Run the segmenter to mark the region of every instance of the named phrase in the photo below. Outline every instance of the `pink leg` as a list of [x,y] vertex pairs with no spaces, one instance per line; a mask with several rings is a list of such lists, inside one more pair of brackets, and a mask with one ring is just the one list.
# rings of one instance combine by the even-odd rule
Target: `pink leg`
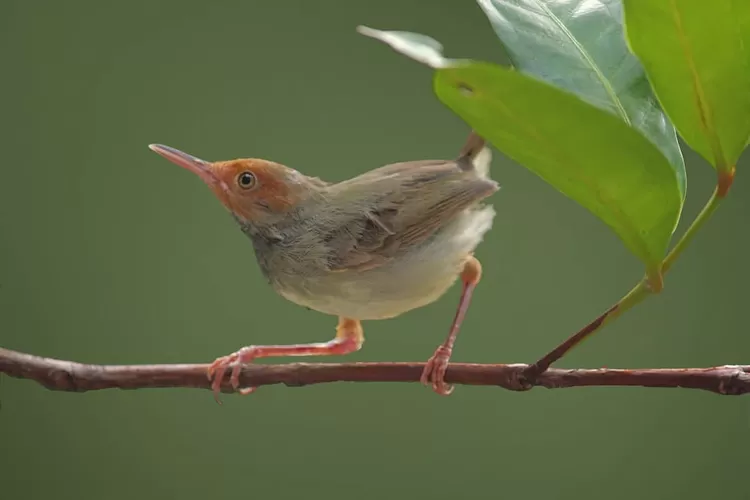
[[243,366],[258,358],[292,356],[344,355],[359,350],[364,341],[363,331],[360,321],[346,318],[339,318],[336,337],[330,341],[323,343],[280,345],[247,346],[229,355],[218,358],[209,366],[207,373],[208,378],[212,381],[212,389],[217,403],[221,404],[219,397],[223,380],[228,368],[232,367],[230,381],[233,388],[241,394],[246,395],[255,391],[255,387],[239,388],[239,379]]
[[421,376],[421,382],[425,385],[432,385],[433,390],[440,395],[449,395],[453,390],[453,386],[445,383],[444,378],[457,335],[470,303],[473,292],[481,277],[482,268],[480,263],[475,257],[470,256],[465,265],[461,275],[463,286],[461,297],[449,334],[444,343],[438,347],[433,356],[429,359]]

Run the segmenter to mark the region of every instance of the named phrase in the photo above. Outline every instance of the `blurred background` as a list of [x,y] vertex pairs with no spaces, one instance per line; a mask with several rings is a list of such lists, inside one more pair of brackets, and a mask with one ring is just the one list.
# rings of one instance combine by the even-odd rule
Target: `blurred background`
[[[476,3],[468,0],[177,1],[77,2],[6,0],[0,9],[2,179],[0,183],[0,346],[36,354],[93,363],[207,362],[249,344],[325,341],[333,335],[336,319],[293,305],[275,294],[261,277],[249,242],[200,180],[147,150],[151,142],[165,143],[210,160],[252,156],[272,159],[329,180],[340,180],[392,161],[454,157],[469,130],[432,95],[430,71],[354,31],[357,24],[427,33],[444,43],[447,56],[504,62],[502,48]],[[205,498],[462,498],[645,499],[750,498],[746,475],[750,428],[750,400],[679,389],[586,388],[520,393],[460,386],[449,399],[416,384],[331,384],[304,388],[264,387],[251,397],[224,396],[224,407],[217,406],[208,391],[181,389],[55,393],[32,382],[0,377],[0,482],[3,497],[100,499]],[[478,251],[485,273],[452,359],[464,362],[531,362],[611,305],[641,278],[642,266],[601,222],[512,161],[496,153],[492,174],[504,187],[492,200],[498,213],[493,230]],[[750,362],[750,338],[742,311],[747,307],[750,182],[742,162],[733,192],[669,275],[665,292],[636,308],[564,359],[562,367],[683,367]],[[393,320],[365,323],[366,346],[347,361],[426,361],[447,331],[459,293],[456,287],[438,303]],[[687,151],[689,185],[684,220],[691,221],[712,190],[715,173],[702,159]]]

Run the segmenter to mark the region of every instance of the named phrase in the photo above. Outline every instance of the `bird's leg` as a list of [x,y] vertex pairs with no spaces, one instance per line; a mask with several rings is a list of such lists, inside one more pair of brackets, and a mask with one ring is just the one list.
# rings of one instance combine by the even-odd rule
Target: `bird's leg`
[[468,309],[473,292],[481,277],[482,268],[480,263],[475,257],[470,256],[464,266],[461,276],[463,287],[459,303],[449,334],[444,343],[439,346],[433,355],[428,361],[421,376],[421,382],[425,385],[431,385],[435,392],[442,395],[449,395],[453,390],[453,386],[445,383],[444,378],[455,341],[462,322]]
[[207,374],[212,383],[212,388],[216,401],[220,403],[219,396],[223,379],[229,367],[232,366],[230,381],[233,388],[244,395],[252,393],[256,387],[239,388],[239,378],[243,365],[247,364],[258,358],[292,356],[344,355],[359,350],[364,342],[363,330],[361,324],[358,320],[346,318],[340,318],[336,331],[336,337],[330,341],[323,343],[247,346],[229,355],[218,358],[209,366]]

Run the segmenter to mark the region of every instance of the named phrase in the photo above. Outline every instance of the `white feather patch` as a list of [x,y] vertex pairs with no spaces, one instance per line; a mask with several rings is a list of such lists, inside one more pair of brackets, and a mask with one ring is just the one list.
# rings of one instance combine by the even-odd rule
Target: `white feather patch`
[[489,173],[490,166],[492,158],[492,153],[490,147],[485,147],[473,158],[472,163],[477,172],[483,177],[488,177]]

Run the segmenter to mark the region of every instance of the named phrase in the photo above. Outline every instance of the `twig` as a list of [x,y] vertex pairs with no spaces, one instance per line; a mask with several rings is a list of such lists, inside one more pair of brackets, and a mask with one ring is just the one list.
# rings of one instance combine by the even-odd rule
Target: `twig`
[[[448,369],[445,381],[456,384],[497,386],[508,390],[523,391],[533,387],[560,388],[590,386],[629,386],[700,389],[724,395],[738,395],[750,393],[750,365],[676,369],[550,369],[539,375],[532,385],[524,381],[523,372],[529,365],[523,364],[472,364],[454,363]],[[52,390],[79,392],[114,388],[127,389],[154,388],[210,388],[206,375],[207,364],[133,365],[92,365],[35,356],[0,348],[0,372],[18,378],[31,379]],[[242,385],[255,386],[278,384],[297,386],[333,382],[418,382],[425,363],[292,363],[276,365],[251,365],[244,369],[241,378]],[[226,379],[222,391],[233,392]]]
[[587,325],[536,361],[525,370],[524,377],[530,382],[534,380],[554,363],[583,341],[590,337],[604,326],[644,300],[651,294],[660,292],[663,287],[663,275],[669,271],[674,263],[693,239],[698,230],[706,223],[719,206],[722,200],[726,197],[734,179],[735,167],[731,166],[724,169],[719,169],[716,188],[702,210],[689,226],[661,264],[659,273],[655,276],[646,277],[642,280],[618,302]]

